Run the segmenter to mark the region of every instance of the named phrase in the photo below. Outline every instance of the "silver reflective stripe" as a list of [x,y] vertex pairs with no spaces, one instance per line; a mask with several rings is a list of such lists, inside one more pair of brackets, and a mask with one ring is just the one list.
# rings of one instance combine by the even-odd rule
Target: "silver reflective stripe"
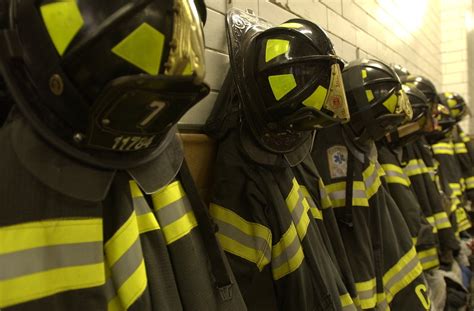
[[382,311],[389,310],[389,307],[385,296],[384,294],[384,299],[380,301],[377,301],[377,305],[376,310],[378,311]]
[[[329,195],[332,200],[338,200],[345,199],[346,195],[346,190],[337,190],[339,191],[330,192]],[[353,198],[366,198],[366,195],[364,191],[362,190],[353,189]]]
[[300,190],[297,191],[298,195],[298,199],[296,205],[291,214],[295,225],[298,225],[305,211],[304,209],[303,202],[304,196]]
[[398,177],[402,178],[406,180],[406,175],[403,174],[399,172],[393,170],[385,169],[385,172],[387,176],[391,176]]
[[148,204],[145,198],[143,197],[134,197],[133,199],[133,203],[136,215],[138,216],[146,214],[152,211]]
[[374,167],[374,169],[371,175],[367,177],[364,181],[367,189],[370,189],[377,180],[378,176],[378,168],[376,167]]
[[375,283],[374,286],[372,289],[361,291],[357,291],[359,298],[359,300],[368,300],[375,299],[376,290]]
[[187,213],[192,211],[190,203],[188,198],[189,197],[185,196],[180,199],[171,203],[170,204],[159,209],[155,211],[159,219],[159,223],[162,228],[178,220]]
[[88,243],[65,244],[51,246],[41,247],[0,255],[0,281],[22,276],[54,269],[99,263],[103,262],[103,253],[102,242],[86,242]]
[[237,227],[229,223],[220,220],[214,217],[214,221],[219,229],[219,233],[232,239],[237,241],[242,244],[254,250],[260,251],[266,259],[270,262],[271,258],[271,245],[264,239],[257,236],[251,236],[242,231]]
[[132,245],[120,258],[111,268],[113,278],[116,288],[120,288],[123,283],[135,272],[143,260],[142,250],[141,248],[140,239],[137,239]]
[[391,289],[397,284],[403,280],[410,272],[416,268],[419,263],[419,261],[418,257],[414,255],[415,256],[394,275],[384,284],[385,289],[389,292],[390,292],[394,297],[396,293],[392,293]]
[[449,222],[449,220],[447,216],[445,216],[439,217],[435,215],[435,222],[437,226],[439,226],[448,222]]
[[117,294],[117,292],[113,283],[112,279],[109,276],[109,279],[108,277],[104,286],[105,293],[105,297],[107,301],[108,302],[112,300]]
[[436,254],[432,255],[426,257],[420,258],[421,265],[426,264],[432,261],[438,260],[438,255]]
[[294,238],[288,246],[284,247],[284,248],[281,254],[277,256],[272,258],[272,265],[273,269],[276,269],[281,266],[288,263],[297,253],[301,246],[299,239],[297,234],[295,234]]

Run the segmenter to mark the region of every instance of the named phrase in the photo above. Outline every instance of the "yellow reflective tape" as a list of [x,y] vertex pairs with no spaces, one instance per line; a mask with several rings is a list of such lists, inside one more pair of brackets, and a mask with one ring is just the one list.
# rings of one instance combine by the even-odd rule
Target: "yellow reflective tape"
[[397,98],[396,94],[392,94],[388,99],[383,102],[383,105],[387,108],[390,113],[394,113],[398,102],[398,98]]
[[329,208],[333,207],[332,206],[331,200],[326,190],[326,186],[323,183],[321,179],[319,179],[318,183],[320,195],[321,205],[323,209]]
[[[439,267],[439,262],[438,253],[436,248],[431,248],[431,249],[420,251],[417,252],[418,257],[422,266],[423,270],[429,270],[435,267]],[[433,258],[431,260],[427,260],[427,258],[431,258],[429,257]]]
[[474,177],[469,177],[465,179],[466,188],[469,189],[470,189],[474,188]]
[[197,222],[193,212],[190,211],[172,223],[168,225],[163,227],[162,230],[165,236],[166,242],[168,245],[178,240],[191,232],[191,230],[197,226]]
[[151,231],[160,229],[160,227],[155,216],[152,212],[143,215],[137,216],[137,224],[139,229],[139,233],[142,234]]
[[272,265],[275,261],[274,258],[278,257],[288,250],[291,245],[295,240],[298,245],[296,253],[289,258],[285,258],[285,259],[280,265],[276,266],[272,266],[272,270],[274,280],[277,280],[289,274],[299,268],[304,258],[304,254],[300,243],[298,238],[296,229],[292,223],[289,228],[283,235],[279,242],[273,246],[272,253]]
[[437,229],[440,230],[444,229],[452,227],[451,226],[451,222],[450,224],[449,218],[446,212],[441,212],[434,214],[434,217]]
[[[332,207],[336,208],[345,206],[346,202],[345,196],[346,182],[333,183],[335,184],[326,185],[326,190],[329,197],[331,201]],[[369,206],[367,197],[365,192],[366,188],[365,183],[360,181],[353,181],[353,193],[352,204],[355,206],[364,206],[368,207]]]
[[276,100],[279,100],[287,94],[297,86],[296,82],[294,77],[293,74],[284,74],[280,75],[276,75],[270,76],[268,77],[269,83]]
[[292,187],[290,191],[290,192],[285,200],[286,204],[289,209],[290,212],[293,212],[297,204],[300,197],[300,192],[299,194],[300,187],[295,178],[293,178],[292,181]]
[[104,262],[101,263],[55,269],[43,272],[31,274],[16,278],[0,281],[0,307],[3,308],[13,305],[53,295],[60,292],[95,287],[105,284]]
[[73,0],[63,0],[63,1],[46,4],[40,7],[41,14],[47,30],[54,45],[58,53],[62,56],[73,39],[82,27],[84,23],[81,13],[75,1]]
[[186,194],[180,182],[178,181],[174,181],[165,187],[152,194],[152,200],[155,210],[158,210],[168,205],[181,199],[186,196]]
[[91,219],[61,220],[53,220],[34,222],[3,227],[0,228],[0,254],[4,254],[33,248],[56,245],[102,241],[102,219],[97,218]]
[[267,62],[273,59],[278,56],[286,53],[289,49],[290,42],[288,40],[274,39],[269,39],[266,43],[265,62]]
[[137,218],[134,211],[127,220],[114,234],[106,243],[104,247],[106,252],[109,265],[113,266],[132,245],[139,237],[139,233],[138,229]]
[[107,311],[124,311],[123,307],[122,307],[118,296],[115,296],[113,299],[108,302]]
[[[387,300],[389,304],[392,301],[396,294],[411,283],[415,279],[422,274],[423,270],[421,265],[417,258],[417,254],[415,249],[413,246],[397,263],[384,274],[383,279],[384,286],[386,290]],[[409,271],[405,271],[407,266],[408,267],[416,260],[416,264]],[[396,280],[396,277],[400,279],[387,288],[387,284],[394,279]]]
[[418,238],[416,237],[412,237],[411,239],[412,241],[412,243],[415,247],[417,244]]
[[451,108],[455,106],[456,106],[457,102],[456,100],[452,99],[448,99],[447,102],[448,106]]
[[355,285],[359,297],[358,301],[358,305],[360,305],[362,309],[368,309],[373,308],[375,307],[377,302],[376,289],[376,282],[375,278],[372,279],[367,281],[361,282],[356,282]]
[[115,46],[112,48],[112,52],[125,60],[131,64],[141,69],[145,72],[151,75],[157,75],[159,72],[165,39],[165,36],[159,31],[146,23],[143,23],[132,32],[125,38]]
[[371,163],[362,173],[366,188],[366,193],[367,199],[370,199],[378,190],[381,184],[380,177],[380,176],[384,176],[384,172],[382,168],[381,167],[377,169],[375,164]]
[[264,254],[261,250],[252,248],[245,245],[236,240],[217,232],[216,235],[223,249],[227,252],[237,256],[245,259],[251,262],[255,263],[259,271],[262,271],[265,266],[270,263],[270,260],[264,256]]
[[[293,186],[286,200],[287,207],[295,220],[295,216],[299,221],[295,223],[298,234],[301,240],[305,237],[310,220],[309,215],[308,217],[308,212],[310,208],[309,204],[306,198],[302,192],[298,183],[294,177],[292,181]],[[297,212],[295,209],[298,203],[301,195],[301,202],[303,210],[301,215],[293,215]]]
[[361,74],[362,74],[362,78],[364,79],[367,78],[367,71],[364,69],[362,69]]
[[139,188],[138,184],[133,180],[130,180],[129,183],[130,188],[132,197],[133,198],[143,197],[143,194]]
[[433,154],[443,154],[452,155],[454,154],[453,145],[449,143],[439,143],[432,145]]
[[[221,226],[221,231],[216,233],[221,245],[225,251],[245,259],[256,264],[258,269],[261,271],[270,261],[270,256],[266,257],[265,253],[271,249],[272,241],[272,235],[270,230],[266,227],[260,224],[247,221],[232,211],[215,204],[210,204],[210,213],[213,218],[224,223],[229,224],[233,227],[237,228],[247,236],[239,239],[239,236],[232,236],[229,234],[223,235]],[[262,247],[258,247],[257,239],[263,241]],[[251,242],[246,241],[247,237]]]
[[415,292],[416,294],[423,306],[426,310],[430,310],[431,302],[428,296],[428,291],[425,284],[418,284],[415,289]]
[[462,143],[457,143],[454,145],[455,151],[458,154],[467,153],[468,151],[464,143],[465,142],[460,142]]
[[316,89],[309,97],[302,101],[305,106],[312,107],[320,111],[325,101],[327,93],[327,89],[321,85],[319,85]]
[[365,91],[366,93],[367,99],[369,103],[374,99],[374,96],[372,90],[367,90]]
[[135,271],[122,285],[117,291],[118,296],[121,302],[122,307],[126,310],[142,295],[147,286],[147,281],[145,264],[143,260],[139,266]]
[[247,221],[232,211],[216,204],[210,203],[210,213],[212,217],[227,223],[229,223],[238,228],[247,235],[251,236],[255,236],[267,241],[269,245],[271,245],[272,237],[271,231],[266,227],[258,223],[251,222]]
[[314,218],[322,220],[323,218],[322,212],[319,209],[315,203],[309,192],[305,186],[300,186],[300,189],[303,195],[306,199],[306,200],[309,205],[311,213],[313,217]]
[[321,220],[323,220],[323,216],[320,210],[316,208],[310,208],[311,213],[313,217],[313,218]]
[[292,28],[292,29],[296,28],[300,28],[304,26],[303,25],[299,23],[294,23],[295,22],[291,23],[284,23],[279,25],[279,27]]
[[351,296],[349,295],[351,294],[345,293],[347,294],[340,295],[340,301],[343,308],[354,304]]

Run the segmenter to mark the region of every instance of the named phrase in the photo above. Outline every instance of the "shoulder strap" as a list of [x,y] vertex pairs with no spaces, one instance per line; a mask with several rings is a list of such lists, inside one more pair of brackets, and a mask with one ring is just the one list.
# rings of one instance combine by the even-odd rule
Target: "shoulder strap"
[[215,235],[217,227],[210,217],[208,209],[199,195],[185,159],[178,174],[189,199],[198,223],[198,227],[202,236],[205,247],[211,263],[211,267],[214,278],[222,300],[227,301],[232,299],[232,288],[233,284],[228,271],[224,262],[222,251]]

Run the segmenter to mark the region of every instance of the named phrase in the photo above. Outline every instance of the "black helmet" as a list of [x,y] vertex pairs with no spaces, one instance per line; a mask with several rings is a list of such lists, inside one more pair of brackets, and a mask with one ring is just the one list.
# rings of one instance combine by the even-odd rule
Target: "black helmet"
[[449,136],[453,127],[456,123],[456,121],[451,115],[449,107],[446,98],[440,98],[441,102],[437,104],[433,110],[433,117],[435,121],[433,128],[430,132],[426,133],[427,138],[431,144],[435,143],[440,140]]
[[409,100],[413,113],[412,119],[398,127],[396,130],[387,135],[387,138],[392,145],[399,146],[406,145],[414,141],[424,134],[424,129],[428,120],[431,116],[430,106],[425,95],[414,86],[410,86],[403,84],[402,86]]
[[439,96],[441,100],[441,102],[446,103],[449,109],[451,117],[457,122],[461,121],[464,116],[469,113],[468,107],[464,99],[459,93],[451,92],[443,92],[445,93],[440,93]]
[[409,76],[401,77],[401,81],[409,86],[415,86],[425,95],[428,100],[429,103],[439,103],[439,97],[438,97],[436,88],[432,82],[428,79],[422,76],[416,75],[407,75]]
[[227,16],[227,27],[231,68],[236,86],[241,99],[244,118],[258,143],[271,152],[282,153],[292,151],[308,139],[313,129],[347,121],[349,117],[341,74],[342,60],[336,56],[332,44],[327,35],[320,27],[306,20],[294,19],[275,27],[265,21],[238,9],[232,9]]
[[396,64],[391,64],[391,67],[399,77],[401,79],[410,75],[410,73],[407,68],[403,67],[402,65]]
[[189,0],[121,0],[115,1],[81,0],[62,1],[54,0],[11,0],[8,28],[0,33],[0,69],[21,111],[45,139],[70,155],[103,167],[126,167],[154,156],[158,148],[172,133],[171,129],[185,112],[209,92],[209,88],[203,82],[205,72],[202,21],[205,16],[203,3],[196,4]]
[[401,82],[395,72],[388,65],[376,60],[360,59],[351,62],[344,69],[343,76],[351,118],[351,120],[348,124],[355,136],[361,141],[365,141],[368,139],[378,140],[393,130],[406,120],[412,119],[412,111],[407,97],[402,88]]

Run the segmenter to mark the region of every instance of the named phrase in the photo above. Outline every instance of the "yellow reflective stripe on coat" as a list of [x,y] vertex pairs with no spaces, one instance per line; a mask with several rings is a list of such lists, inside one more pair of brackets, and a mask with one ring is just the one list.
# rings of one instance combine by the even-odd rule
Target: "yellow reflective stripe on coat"
[[292,183],[292,187],[289,194],[285,200],[287,206],[297,230],[300,240],[303,240],[306,234],[310,221],[308,213],[310,209],[309,204],[298,183],[294,177]]
[[313,199],[310,194],[306,187],[302,186],[300,186],[300,189],[307,201],[309,205],[310,210],[313,217],[313,218],[321,220],[323,220],[323,216],[321,211],[318,207]]
[[368,309],[373,308],[375,307],[377,302],[376,289],[376,280],[374,277],[373,279],[366,281],[360,282],[356,282],[355,285],[356,290],[358,294],[359,300],[358,298],[358,303],[362,309]]
[[430,216],[426,217],[426,219],[429,223],[431,226],[436,228],[436,223],[434,215],[432,216]]
[[380,177],[385,175],[383,168],[379,166],[372,163],[370,163],[368,167],[362,172],[363,179],[365,184],[366,192],[367,199],[370,199],[378,190],[381,184]]
[[105,280],[104,272],[102,219],[98,218],[89,219],[47,220],[3,227],[0,227],[0,266],[4,268],[0,270],[0,309],[13,305],[33,300],[39,299],[65,291],[94,287],[104,284]]
[[412,176],[419,175],[425,173],[430,173],[431,175],[431,170],[427,168],[423,160],[421,159],[411,159],[403,169],[405,174],[409,177]]
[[340,300],[342,308],[343,311],[357,310],[356,306],[355,306],[351,296],[349,295],[351,294],[345,293],[347,294],[340,295]]
[[454,155],[454,148],[452,143],[447,143],[441,142],[433,145],[432,144],[432,149],[434,154],[439,154]]
[[142,192],[139,187],[135,181],[131,180],[129,182],[133,203],[134,208],[137,218],[137,222],[140,234],[145,233],[151,231],[160,229],[158,222],[153,212],[149,206]]
[[469,189],[474,189],[474,177],[469,177],[465,179],[465,181],[466,189],[471,190]]
[[449,183],[449,186],[452,191],[452,195],[456,196],[460,196],[462,195],[461,186],[459,183]]
[[107,297],[109,310],[113,310],[120,305],[120,309],[127,310],[143,293],[147,286],[147,279],[140,239],[139,236],[139,229],[135,212],[132,212],[130,216],[127,220],[106,243],[104,248],[105,252],[107,265],[110,270],[110,277],[107,281],[106,288],[110,287],[112,282],[115,291],[110,291]]
[[389,304],[388,304],[386,295],[384,294],[386,293],[377,293],[376,300],[377,298],[377,305],[376,310],[381,311],[391,310],[390,309]]
[[151,195],[155,211],[155,214],[162,230],[167,244],[170,244],[189,234],[193,228],[197,227],[197,222],[194,215],[190,202],[179,181],[174,181],[162,189],[152,194]]
[[382,168],[384,169],[385,173],[384,179],[385,179],[387,183],[396,183],[408,187],[412,184],[411,183],[409,179],[405,174],[402,168],[396,165],[390,164],[381,164]]
[[459,142],[461,143],[455,143],[454,145],[454,149],[456,154],[463,154],[468,153],[468,151],[464,142]]
[[457,227],[457,231],[458,233],[465,230],[469,229],[471,227],[471,223],[469,219],[465,210],[461,207],[458,207],[455,212]]
[[384,274],[383,278],[383,282],[385,291],[387,298],[388,304],[392,301],[396,294],[402,290],[411,283],[419,276],[420,276],[423,270],[421,265],[418,259],[416,251],[413,246],[397,263]]
[[437,249],[434,247],[427,250],[419,251],[417,253],[418,258],[422,266],[423,270],[429,270],[433,268],[438,267],[440,263],[439,262],[438,253]]
[[271,261],[272,237],[271,230],[260,224],[247,221],[232,211],[216,204],[210,203],[210,213],[219,229],[216,235],[219,240],[221,245],[225,251],[232,254],[254,263],[260,271]]
[[328,194],[326,188],[321,179],[320,179],[318,183],[319,187],[321,204],[323,209],[330,208],[334,207],[332,205],[331,199]]
[[304,254],[299,240],[297,230],[292,222],[288,229],[283,235],[279,242],[273,246],[272,253],[272,271],[274,280],[277,280],[291,273],[299,268],[304,258]]
[[[340,182],[332,184],[326,185],[326,190],[330,199],[333,207],[336,208],[340,207],[344,207],[346,203],[346,182]],[[367,196],[365,191],[366,187],[364,182],[358,181],[353,181],[353,193],[352,204],[355,206],[364,206],[369,207]]]
[[438,230],[446,229],[451,227],[451,222],[450,224],[449,218],[446,212],[441,212],[434,214],[435,224]]

